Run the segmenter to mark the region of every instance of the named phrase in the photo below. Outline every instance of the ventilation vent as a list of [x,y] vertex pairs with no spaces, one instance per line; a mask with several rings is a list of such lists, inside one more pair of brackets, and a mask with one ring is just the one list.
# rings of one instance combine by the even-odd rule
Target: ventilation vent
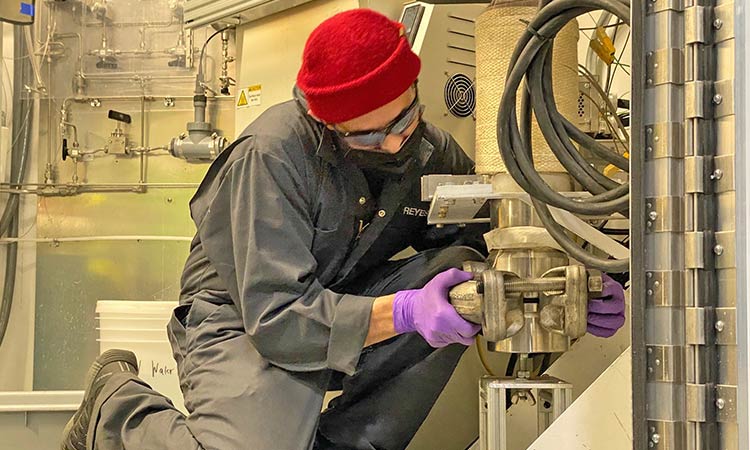
[[446,81],[444,92],[445,103],[448,110],[456,117],[468,117],[474,113],[476,103],[474,83],[468,76],[459,73],[452,76]]

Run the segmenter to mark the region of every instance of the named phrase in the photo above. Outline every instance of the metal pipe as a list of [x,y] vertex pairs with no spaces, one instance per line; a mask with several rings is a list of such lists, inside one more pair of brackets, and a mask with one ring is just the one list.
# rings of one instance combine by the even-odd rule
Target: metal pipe
[[[145,125],[146,121],[145,110],[145,99],[142,95],[141,100],[141,145],[143,148],[147,148],[146,137]],[[145,183],[146,171],[145,152],[139,152],[139,184]]]

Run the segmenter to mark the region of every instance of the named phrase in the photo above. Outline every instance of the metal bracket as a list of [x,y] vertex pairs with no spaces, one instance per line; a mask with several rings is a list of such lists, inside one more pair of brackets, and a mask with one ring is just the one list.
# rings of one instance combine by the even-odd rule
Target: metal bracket
[[686,369],[685,364],[685,347],[667,346],[647,346],[647,369],[649,381],[664,382],[680,383],[684,382],[685,373]]
[[682,122],[661,122],[646,126],[646,159],[675,158],[682,158],[684,155],[684,147],[683,126]]
[[731,39],[735,37],[734,22],[734,17],[735,13],[734,8],[734,2],[721,4],[714,8],[714,19],[712,23],[714,31],[714,43],[719,43]]
[[710,11],[705,6],[691,6],[684,9],[685,31],[685,43],[687,44],[704,43],[702,44],[708,43],[709,31],[708,20],[710,16]]
[[684,272],[680,271],[655,271],[646,273],[647,283],[647,298],[648,306],[661,307],[679,307],[684,306]]
[[682,197],[671,196],[669,197],[646,198],[646,232],[669,232],[684,231],[683,216],[683,201]]
[[713,117],[712,99],[713,89],[713,82],[709,81],[694,81],[685,83],[685,90],[684,94],[685,106],[685,119],[704,118],[709,119]]
[[686,419],[690,422],[711,422],[715,421],[715,392],[709,385],[703,384],[686,384]]
[[681,84],[685,82],[684,69],[684,55],[682,49],[676,48],[664,48],[647,53],[646,64],[646,77],[648,85],[675,84]]

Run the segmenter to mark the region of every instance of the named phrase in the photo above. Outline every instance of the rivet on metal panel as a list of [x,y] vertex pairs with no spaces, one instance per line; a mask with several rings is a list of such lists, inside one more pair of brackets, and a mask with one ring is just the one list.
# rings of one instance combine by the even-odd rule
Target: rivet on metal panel
[[716,401],[716,407],[721,410],[723,409],[725,405],[725,401],[721,398],[718,398]]
[[724,253],[724,249],[723,246],[719,245],[715,245],[713,249],[715,255],[716,254],[718,256],[722,255]]
[[720,180],[723,176],[723,171],[719,169],[716,169],[712,174],[710,177],[711,180]]
[[723,98],[722,95],[718,94],[715,94],[712,100],[713,104],[718,105],[719,105],[723,102]]
[[724,325],[725,325],[723,321],[720,320],[715,323],[715,328],[719,333],[723,331],[724,329]]
[[714,20],[713,25],[714,29],[718,30],[722,28],[723,24],[723,22],[722,20],[717,18],[717,19]]

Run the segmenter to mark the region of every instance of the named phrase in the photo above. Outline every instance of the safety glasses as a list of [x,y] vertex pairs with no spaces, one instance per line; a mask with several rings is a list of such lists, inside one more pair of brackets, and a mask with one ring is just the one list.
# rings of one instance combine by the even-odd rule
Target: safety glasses
[[335,130],[339,137],[351,148],[367,150],[381,148],[385,140],[388,135],[403,135],[416,119],[420,119],[424,110],[424,106],[419,103],[419,97],[415,86],[415,97],[411,104],[406,108],[384,128],[376,130],[367,130],[350,132],[346,132]]

